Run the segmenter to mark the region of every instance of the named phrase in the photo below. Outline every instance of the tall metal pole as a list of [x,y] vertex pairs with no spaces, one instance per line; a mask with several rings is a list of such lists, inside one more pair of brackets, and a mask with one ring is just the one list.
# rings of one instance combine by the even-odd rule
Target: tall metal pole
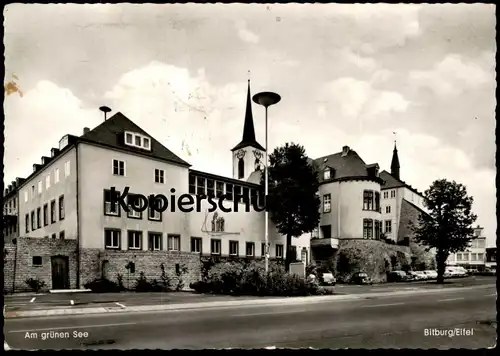
[[266,105],[265,110],[265,243],[266,247],[265,262],[265,269],[266,273],[268,272],[269,260],[269,231],[268,210],[267,206],[268,188],[268,181],[269,177],[268,166],[268,108]]

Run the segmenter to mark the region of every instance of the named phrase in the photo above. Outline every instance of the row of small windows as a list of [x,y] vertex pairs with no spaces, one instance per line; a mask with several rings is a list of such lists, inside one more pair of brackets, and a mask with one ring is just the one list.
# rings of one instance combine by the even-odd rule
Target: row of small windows
[[[50,223],[49,220],[49,205],[45,204],[43,207],[43,217],[42,214],[42,208],[38,207],[35,212],[35,210],[31,211],[31,214],[25,214],[25,231],[27,234],[30,230],[31,225],[31,231],[35,231],[38,229],[42,228],[42,222],[43,226],[47,226],[56,222],[57,218],[56,213],[56,200],[52,200],[50,203]],[[63,195],[58,198],[59,214],[59,221],[64,220],[65,216],[64,197]]]
[[[104,215],[120,217],[121,215],[121,207],[118,201],[115,201],[113,205],[111,199],[111,190],[104,190]],[[136,207],[140,207],[140,199],[135,199],[136,194],[130,193],[127,196],[127,203],[129,210],[127,214],[127,218],[138,219],[143,219],[143,212],[134,211],[132,203]],[[162,216],[161,212],[155,210],[148,206],[148,220],[162,222]],[[116,190],[116,194],[120,194],[120,192]]]
[[392,233],[392,220],[385,220],[385,230],[381,221],[370,219],[363,219],[363,239],[380,239],[382,233],[388,234]]
[[[125,161],[118,160],[113,158],[112,163],[112,174],[118,176],[125,176],[126,174],[126,165]],[[164,184],[165,182],[165,171],[160,169],[154,169],[154,182]]]
[[16,199],[10,199],[4,206],[4,215],[10,215],[11,213],[15,213],[16,207]]
[[[369,190],[365,190],[363,194],[363,210],[377,211],[381,213],[380,202],[380,193]],[[327,213],[331,212],[331,194],[324,194],[323,197],[323,213]],[[390,206],[389,211],[390,213]]]
[[[121,249],[121,230],[115,229],[105,229],[105,249]],[[127,230],[127,248],[130,250],[143,250],[143,231]],[[163,243],[163,234],[158,232],[148,232],[147,249],[153,251],[158,251],[165,250]],[[167,234],[167,251],[180,251],[180,235]],[[213,255],[221,255],[222,239],[212,239],[210,241],[210,253]],[[190,251],[196,253],[202,253],[202,237],[191,237],[191,242]],[[239,256],[239,241],[229,241],[229,256]],[[255,246],[255,242],[246,242],[245,247],[245,256],[252,257],[256,255]],[[276,244],[275,255],[276,258],[283,258],[284,246],[280,244]],[[265,256],[265,243],[261,243],[261,256]]]
[[150,138],[146,136],[141,134],[130,132],[126,132],[124,133],[125,137],[125,144],[130,146],[147,150],[151,150],[151,143]]
[[224,196],[226,200],[232,201],[237,196],[239,197],[238,202],[242,203],[248,201],[252,202],[257,202],[258,206],[263,206],[264,200],[264,193],[257,189],[236,185],[202,177],[198,177],[190,174],[189,179],[189,193],[203,196],[207,196],[217,198]]
[[470,253],[464,252],[466,253],[456,253],[456,261],[484,261],[485,257],[484,253]]
[[[64,231],[60,231],[59,234],[59,239],[64,240],[65,238],[65,233]],[[56,239],[57,238],[57,234],[55,233],[54,232],[51,236],[52,239]],[[46,239],[50,238],[49,237],[48,235],[43,237]]]
[[[57,184],[60,180],[60,172],[59,168],[55,168],[53,174],[52,172],[46,175],[45,180],[45,190],[47,190],[51,187],[52,173],[54,177],[54,184]],[[33,199],[37,194],[40,195],[42,194],[44,188],[43,185],[43,180],[39,180],[37,186],[33,185],[31,187],[31,198]],[[64,165],[64,173],[65,177],[69,176],[71,172],[71,161],[66,161]],[[27,203],[29,199],[29,194],[26,190],[24,193],[24,199]]]
[[383,197],[384,199],[388,199],[389,197],[389,192],[391,198],[395,198],[396,196],[396,191],[394,190],[389,191],[391,192],[387,191],[383,192]]

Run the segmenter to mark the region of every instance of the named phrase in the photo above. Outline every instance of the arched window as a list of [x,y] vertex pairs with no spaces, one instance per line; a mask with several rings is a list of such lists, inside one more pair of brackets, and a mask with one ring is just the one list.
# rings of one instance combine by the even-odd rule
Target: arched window
[[238,162],[238,179],[240,179],[244,178],[244,162],[243,158],[240,158]]

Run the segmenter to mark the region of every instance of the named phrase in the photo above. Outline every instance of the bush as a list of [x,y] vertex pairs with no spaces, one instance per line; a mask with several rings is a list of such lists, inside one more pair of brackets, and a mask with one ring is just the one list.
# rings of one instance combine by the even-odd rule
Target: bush
[[42,280],[37,277],[38,278],[29,278],[25,280],[25,283],[36,293],[40,292],[46,285],[46,283]]
[[145,276],[144,272],[140,272],[140,275],[138,279],[137,277],[136,284],[134,290],[137,292],[149,292],[154,290],[152,289],[158,288],[157,283],[157,281],[149,282]]
[[318,278],[312,279],[307,278],[303,279],[296,275],[292,275],[285,272],[283,266],[279,264],[270,264],[267,275],[261,261],[243,262],[232,262],[215,263],[206,274],[206,279],[190,285],[191,288],[200,293],[207,293],[241,295],[272,296],[302,296],[324,294],[330,293],[325,289],[320,287]]
[[92,292],[97,293],[114,293],[119,292],[123,289],[121,289],[119,284],[104,278],[102,279],[96,279],[92,281],[85,283],[84,286],[86,289],[90,289]]

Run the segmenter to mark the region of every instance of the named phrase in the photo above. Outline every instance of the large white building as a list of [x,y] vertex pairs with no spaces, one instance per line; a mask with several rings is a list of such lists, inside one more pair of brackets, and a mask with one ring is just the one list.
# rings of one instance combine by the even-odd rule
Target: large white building
[[[43,156],[40,164],[34,164],[33,172],[8,192],[9,201],[17,197],[18,250],[23,249],[22,260],[14,260],[15,281],[34,275],[47,279],[47,284],[54,288],[80,287],[91,279],[126,272],[124,266],[131,262],[151,276],[155,276],[160,263],[189,263],[193,270],[199,268],[200,256],[247,257],[262,257],[265,253],[264,211],[245,210],[245,200],[263,202],[263,188],[260,183],[265,149],[256,141],[249,83],[242,139],[231,151],[233,177],[225,177],[195,170],[191,166],[122,114],[117,113],[92,130],[84,128],[81,136],[66,135],[60,140],[58,148],[52,148],[50,157]],[[355,151],[346,146],[340,152],[310,161],[320,173],[321,220],[317,230],[293,239],[294,257],[307,263],[312,259],[319,261],[331,258],[341,239],[380,239],[384,237],[403,245],[410,235],[407,222],[423,212],[423,196],[399,178],[399,160],[395,146],[390,173],[379,170],[379,164],[366,164]],[[111,206],[110,187],[122,193],[127,186],[130,194],[163,194],[169,198],[170,207],[162,213],[146,210],[141,213],[123,211],[119,205]],[[203,200],[198,211],[184,211],[177,207],[173,211],[171,195],[178,197],[187,194],[186,201],[196,202],[199,195],[209,195],[217,202],[220,195],[229,195],[233,205],[239,208],[228,212],[219,209],[209,212],[210,204]],[[284,258],[286,238],[278,232],[270,220],[269,253],[271,258]],[[197,280],[200,271],[191,273],[190,279]],[[238,194],[244,197],[238,203],[233,201]]]
[[472,268],[480,270],[484,270],[486,263],[487,252],[486,243],[486,238],[483,234],[484,227],[477,225],[474,229],[474,239],[470,243],[468,248],[461,252],[450,254],[446,262],[448,266],[449,265],[455,265],[462,266],[466,268]]

